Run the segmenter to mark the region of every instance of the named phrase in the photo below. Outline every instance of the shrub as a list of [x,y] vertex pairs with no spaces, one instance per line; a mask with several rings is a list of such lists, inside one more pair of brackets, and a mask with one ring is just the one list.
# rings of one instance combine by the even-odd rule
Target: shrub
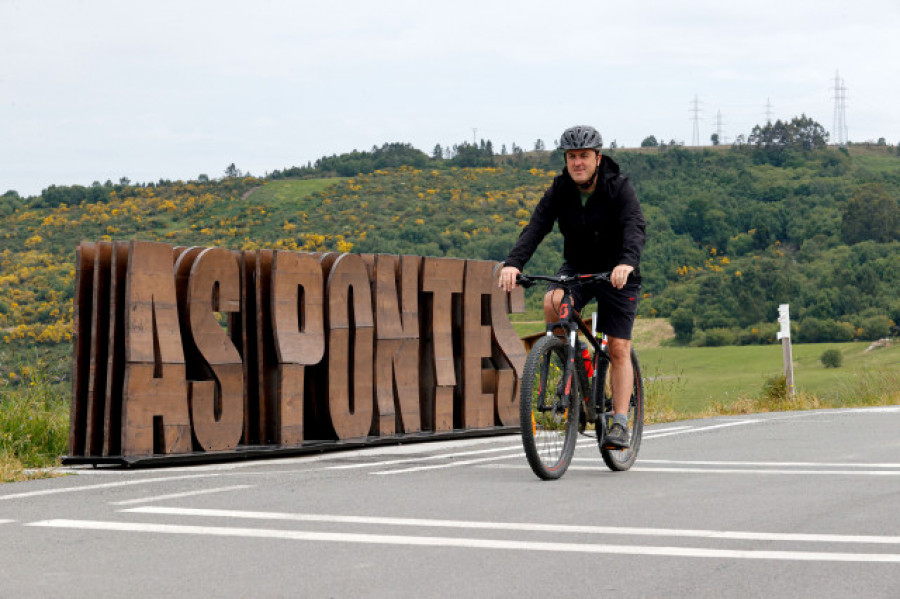
[[704,346],[722,346],[735,345],[737,340],[737,335],[735,330],[727,328],[713,328],[706,331],[705,332]]
[[771,377],[766,380],[763,386],[762,393],[763,398],[767,400],[784,400],[787,396],[787,388],[785,374],[775,376]]
[[828,349],[821,355],[820,359],[825,368],[839,368],[842,364],[842,355],[840,351],[836,349]]

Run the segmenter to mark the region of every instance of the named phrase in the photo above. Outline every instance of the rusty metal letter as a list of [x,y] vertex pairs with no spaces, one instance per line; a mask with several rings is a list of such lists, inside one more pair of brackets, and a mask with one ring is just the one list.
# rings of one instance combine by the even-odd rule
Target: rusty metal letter
[[217,319],[216,313],[231,314],[240,312],[240,272],[237,259],[232,252],[223,248],[208,248],[197,252],[189,251],[181,253],[175,266],[182,317],[184,346],[190,363],[196,365],[196,371],[189,370],[189,401],[194,437],[205,451],[229,450],[236,448],[243,432],[243,406],[244,382],[242,361],[237,349]]
[[453,395],[457,383],[455,359],[453,348],[453,318],[454,308],[453,295],[462,293],[465,264],[465,260],[437,258],[424,258],[421,288],[426,293],[427,313],[431,318],[426,324],[426,346],[423,358],[422,381],[425,400],[423,417],[428,426],[435,432],[452,430],[454,424]]
[[155,454],[187,453],[191,451],[190,419],[188,412],[184,357],[179,326],[173,267],[173,251],[170,246],[149,242],[132,242],[129,258],[125,298],[125,370],[122,415],[122,453],[127,456],[144,456]]
[[499,272],[503,265],[498,263],[493,270],[492,282],[491,313],[493,344],[493,359],[497,366],[495,390],[495,408],[499,422],[504,426],[519,426],[519,386],[527,356],[524,345],[509,320],[508,313],[520,313],[525,312],[524,290],[518,286],[512,293],[507,293],[499,288]]
[[362,438],[368,436],[372,427],[373,413],[373,371],[374,327],[370,283],[365,263],[359,255],[343,254],[336,259],[330,269],[326,283],[328,312],[328,416],[339,440]]
[[376,412],[374,422],[374,434],[382,436],[403,433],[419,432],[421,428],[419,389],[419,314],[418,292],[421,258],[414,256],[397,256],[380,254],[373,257],[376,336],[375,358]]
[[306,366],[321,362],[325,349],[324,318],[323,310],[324,288],[322,271],[319,261],[313,255],[293,252],[277,251],[273,262],[271,284],[272,321],[278,358],[278,366],[274,412],[276,442],[283,446],[299,446],[304,441],[304,395]]
[[[484,305],[483,299],[492,297],[491,278],[494,262],[467,260],[466,264],[463,300],[462,370],[463,378],[462,424],[464,428],[487,428],[494,425],[493,389],[494,385],[490,384],[493,377],[493,369],[483,369],[483,360],[491,358],[491,327],[486,325],[489,315]],[[485,381],[490,392],[485,394]]]

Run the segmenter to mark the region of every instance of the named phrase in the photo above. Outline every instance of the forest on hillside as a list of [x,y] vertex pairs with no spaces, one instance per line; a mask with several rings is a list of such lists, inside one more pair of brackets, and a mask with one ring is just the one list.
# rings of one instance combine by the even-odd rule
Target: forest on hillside
[[[634,183],[648,222],[648,239],[642,263],[644,294],[639,308],[641,316],[668,318],[682,344],[717,345],[775,342],[777,305],[789,302],[797,342],[875,339],[895,333],[900,317],[900,162],[896,147],[884,145],[831,147],[815,137],[818,127],[797,119],[756,128],[745,145],[691,149],[671,145],[609,152]],[[147,239],[176,244],[252,249],[264,247],[305,251],[377,252],[503,260],[563,160],[559,151],[496,153],[489,141],[478,145],[466,143],[428,155],[402,142],[320,159],[314,164],[275,171],[263,177],[242,176],[233,169],[226,178],[134,184],[126,180],[88,186],[53,186],[28,199],[11,191],[0,197],[0,340],[61,344],[71,335],[74,249],[80,240]],[[556,232],[547,238],[526,269],[531,272],[555,272],[561,252],[561,239]]]

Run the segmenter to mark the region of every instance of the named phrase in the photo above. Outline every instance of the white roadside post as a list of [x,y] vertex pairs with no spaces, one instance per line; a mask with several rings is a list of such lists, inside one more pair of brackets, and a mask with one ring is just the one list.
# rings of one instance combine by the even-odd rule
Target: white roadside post
[[778,310],[779,315],[778,320],[780,327],[776,337],[782,341],[784,373],[786,386],[786,390],[788,398],[793,398],[794,394],[793,368],[791,342],[790,327],[789,304],[780,304]]

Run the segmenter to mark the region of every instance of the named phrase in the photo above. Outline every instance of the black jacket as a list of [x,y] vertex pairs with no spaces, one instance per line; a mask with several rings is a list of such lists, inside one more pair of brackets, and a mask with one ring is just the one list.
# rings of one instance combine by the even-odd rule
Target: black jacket
[[577,271],[582,274],[609,271],[619,264],[628,264],[635,268],[633,280],[640,282],[639,264],[645,240],[645,221],[634,189],[627,177],[621,175],[618,164],[603,154],[596,188],[583,207],[579,189],[566,170],[556,177],[536,208],[504,263],[522,270],[541,242],[557,221],[564,240],[564,260]]

